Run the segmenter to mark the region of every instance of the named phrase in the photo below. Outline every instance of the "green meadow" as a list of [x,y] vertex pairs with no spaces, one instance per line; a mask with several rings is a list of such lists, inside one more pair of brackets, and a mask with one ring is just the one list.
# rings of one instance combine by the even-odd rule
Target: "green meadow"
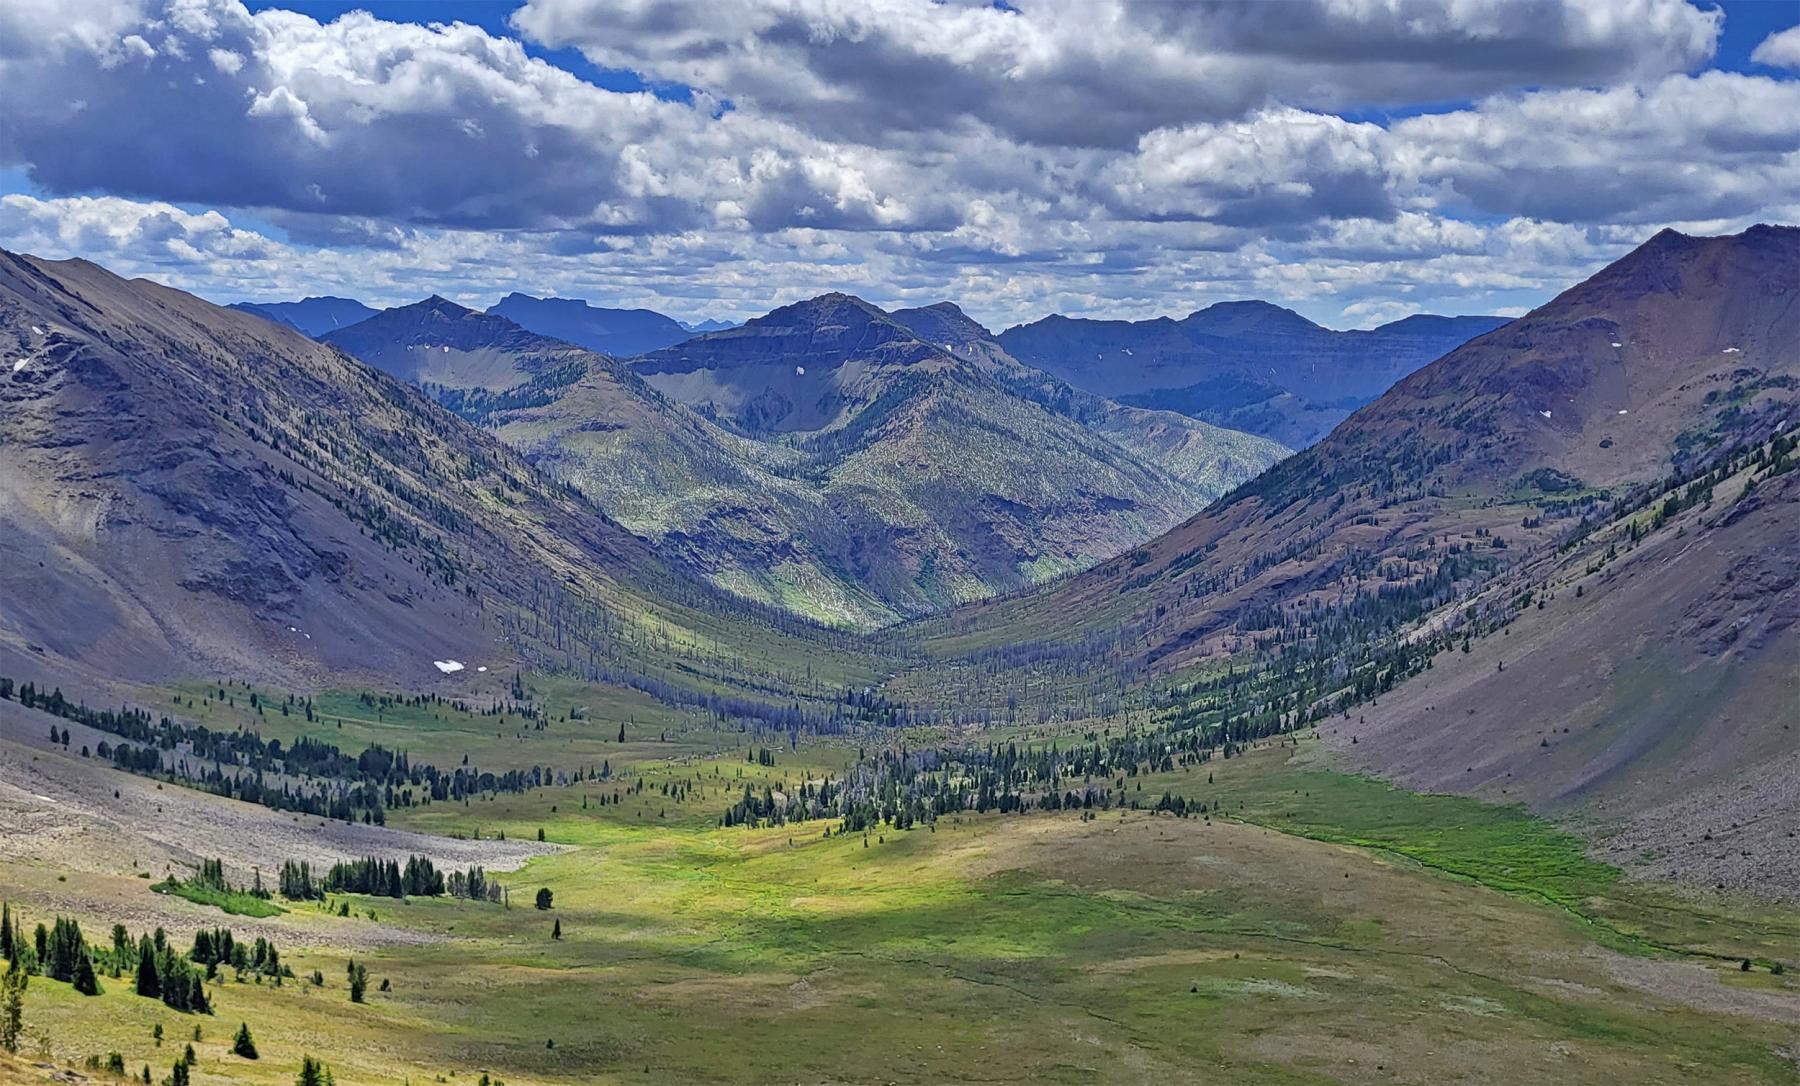
[[[147,1063],[159,1080],[184,1043],[195,1044],[194,1083],[290,1083],[303,1053],[325,1059],[340,1083],[494,1082],[1406,1082],[1793,1083],[1794,974],[1771,972],[1773,961],[1800,962],[1793,916],[1676,898],[1584,858],[1577,840],[1519,810],[1409,792],[1334,771],[1302,740],[1139,780],[1147,800],[1171,790],[1220,809],[1187,818],[1125,810],[946,817],[911,830],[839,835],[830,823],[722,830],[718,814],[747,786],[777,788],[842,772],[857,754],[852,740],[775,748],[773,767],[747,759],[743,737],[695,729],[669,741],[612,742],[615,779],[390,811],[390,824],[445,835],[544,839],[560,849],[502,876],[511,905],[335,895],[326,904],[296,903],[272,924],[294,924],[287,984],[213,982],[214,1016],[182,1015],[132,994],[129,974],[92,999],[40,977],[27,994],[26,1019],[58,1061],[119,1052],[134,1075]],[[47,920],[45,879],[0,870],[0,893]],[[355,694],[317,704],[359,737],[387,723],[354,715]],[[73,873],[54,886],[66,912],[108,879]],[[367,1003],[350,1003],[345,976],[352,957],[369,970]],[[262,1058],[247,1062],[229,1051],[239,1021],[251,1027]],[[74,907],[91,939],[103,935],[112,918]],[[551,891],[552,909],[532,906],[539,889]]]

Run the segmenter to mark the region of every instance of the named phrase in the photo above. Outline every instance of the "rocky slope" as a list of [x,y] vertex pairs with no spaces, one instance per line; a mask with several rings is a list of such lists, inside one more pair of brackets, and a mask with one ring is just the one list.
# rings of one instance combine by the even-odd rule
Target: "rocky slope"
[[[1789,432],[1800,420],[1800,229],[1758,226],[1736,236],[1698,239],[1668,232],[1532,313],[1443,357],[1354,414],[1330,435],[1154,542],[1049,590],[969,607],[917,627],[926,644],[946,659],[1051,661],[1076,673],[1184,675],[1254,658],[1339,661],[1338,681],[1382,651],[1395,663],[1367,675],[1377,703],[1318,727],[1360,765],[1422,787],[1482,792],[1588,818],[1628,863],[1665,864],[1684,877],[1741,884],[1795,832],[1785,777],[1800,760],[1793,718],[1800,681],[1800,550],[1791,527],[1800,517],[1800,491]],[[1468,644],[1432,660],[1405,648]]]
[[1691,238],[1665,231],[1619,262],[1505,328],[1467,344],[1410,377],[1345,421],[1322,442],[1288,459],[1166,535],[1055,590],[964,610],[942,622],[942,629],[1005,629],[1050,614],[1077,616],[1083,626],[1154,612],[1144,652],[1162,668],[1182,666],[1230,643],[1240,612],[1269,603],[1342,596],[1356,582],[1380,582],[1379,556],[1420,549],[1414,561],[1449,555],[1448,545],[1474,538],[1525,548],[1550,538],[1559,526],[1555,515],[1524,516],[1575,507],[1581,499],[1646,483],[1717,450],[1773,433],[1800,400],[1800,304],[1794,284],[1800,229],[1759,226],[1730,238]]
[[725,682],[775,691],[798,681],[788,665],[803,658],[828,671],[837,655],[821,634],[729,601],[664,564],[643,541],[489,435],[432,403],[423,394],[289,328],[140,280],[125,281],[85,261],[53,262],[0,253],[0,340],[11,363],[0,382],[0,511],[6,527],[0,574],[0,674],[82,671],[104,679],[231,674],[299,685],[322,674],[417,686],[442,678],[434,660],[498,665],[533,661],[632,681],[689,685]]

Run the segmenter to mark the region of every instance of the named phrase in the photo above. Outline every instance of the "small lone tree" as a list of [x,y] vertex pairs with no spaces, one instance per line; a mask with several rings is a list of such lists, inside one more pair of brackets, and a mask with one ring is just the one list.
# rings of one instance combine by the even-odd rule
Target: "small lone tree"
[[9,1052],[16,1052],[22,1027],[24,993],[28,985],[29,975],[15,959],[0,980],[0,1047]]
[[327,1073],[320,1062],[309,1055],[303,1055],[302,1062],[295,1080],[295,1086],[324,1086]]
[[552,940],[561,940],[562,934],[560,919],[558,919],[553,923]]
[[245,1059],[254,1060],[260,1058],[246,1022],[241,1022],[240,1027],[236,1034],[233,1045],[233,1053]]
[[553,892],[547,888],[541,888],[536,892],[535,901],[535,905],[538,910],[550,910],[553,906]]
[[347,967],[351,1003],[363,1003],[367,984],[367,969],[361,963],[351,960]]

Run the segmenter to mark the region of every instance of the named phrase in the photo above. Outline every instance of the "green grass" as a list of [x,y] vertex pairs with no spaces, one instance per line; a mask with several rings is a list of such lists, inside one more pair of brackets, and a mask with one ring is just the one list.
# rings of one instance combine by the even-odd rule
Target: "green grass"
[[189,881],[181,881],[171,877],[153,885],[151,889],[158,893],[173,895],[200,904],[218,908],[229,914],[261,918],[276,916],[288,911],[272,901],[241,890],[225,890]]
[[1165,791],[1222,806],[1224,816],[1324,842],[1378,850],[1442,874],[1545,903],[1575,916],[1606,946],[1640,953],[1669,951],[1722,960],[1754,959],[1764,966],[1800,953],[1800,917],[1787,910],[1721,902],[1700,904],[1668,887],[1626,880],[1618,869],[1588,857],[1583,839],[1515,805],[1499,805],[1457,795],[1416,793],[1375,778],[1334,771],[1305,738],[1298,746],[1274,745],[1172,774],[1153,774],[1141,778],[1147,803]]
[[[1143,781],[1146,797],[1168,786],[1221,802],[1231,817],[1211,822],[1113,810],[1087,822],[1074,813],[943,818],[934,829],[824,837],[825,825],[719,830],[722,803],[742,788],[840,772],[856,754],[852,743],[807,743],[761,768],[723,738],[710,753],[653,758],[647,748],[615,763],[622,779],[390,812],[395,822],[428,832],[546,839],[565,848],[504,876],[514,907],[435,899],[352,899],[349,919],[306,908],[269,920],[296,975],[320,971],[325,985],[215,983],[216,1018],[190,1020],[130,994],[129,978],[87,1001],[52,982],[33,983],[26,1020],[49,1031],[53,1056],[69,1060],[114,1049],[160,1075],[179,1050],[150,1041],[155,1022],[176,1039],[201,1022],[196,1083],[290,1083],[301,1052],[325,1057],[340,1080],[371,1086],[430,1081],[475,1082],[483,1072],[517,1086],[586,1082],[960,1081],[1300,1083],[1464,1080],[1475,1067],[1503,1067],[1517,1081],[1793,1083],[1788,1028],[1731,1000],[1800,1000],[1794,976],[1708,965],[1698,980],[1666,955],[1626,958],[1572,909],[1639,893],[1560,831],[1518,810],[1410,793],[1331,771],[1278,747]],[[135,880],[5,868],[0,887],[31,923],[73,898],[85,929],[104,932],[116,893],[144,893]],[[1667,934],[1701,942],[1734,925],[1788,948],[1780,923],[1699,906]],[[229,1032],[248,1021],[264,1057],[253,1066],[228,1054]],[[350,1005],[343,981],[348,956],[370,969],[369,1003]],[[556,895],[549,913],[527,905],[539,886]],[[1625,984],[1612,962],[1630,960],[1643,977]],[[686,803],[661,793],[676,781],[692,786]],[[1700,981],[1712,987],[1696,1002],[1682,994]]]
[[[1227,815],[1314,839],[1392,852],[1431,868],[1507,892],[1531,894],[1560,905],[1576,905],[1593,894],[1611,889],[1621,877],[1617,869],[1587,858],[1582,840],[1517,806],[1496,805],[1460,796],[1413,792],[1377,779],[1327,770],[1288,768],[1264,751],[1239,760],[1249,771],[1222,760],[1184,775],[1154,775],[1144,778],[1145,793],[1160,794],[1164,783],[1177,793],[1224,804]],[[1212,788],[1193,787],[1193,776],[1210,772],[1217,783]]]

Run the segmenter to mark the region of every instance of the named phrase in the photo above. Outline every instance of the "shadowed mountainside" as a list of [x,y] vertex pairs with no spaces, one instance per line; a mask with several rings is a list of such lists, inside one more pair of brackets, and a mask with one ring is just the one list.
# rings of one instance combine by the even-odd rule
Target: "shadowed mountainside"
[[1088,391],[1133,405],[1177,411],[1225,426],[1266,436],[1298,449],[1312,444],[1359,406],[1375,398],[1402,377],[1465,342],[1506,323],[1506,318],[1415,316],[1368,331],[1333,331],[1290,311],[1259,300],[1217,303],[1179,320],[1164,318],[1135,322],[1080,319],[1057,315],[1006,330],[997,339],[1016,358]]
[[488,309],[486,313],[506,318],[533,332],[616,357],[633,356],[683,341],[694,334],[672,318],[649,309],[618,309],[593,306],[581,299],[561,298],[539,298],[515,292]]
[[290,302],[234,303],[228,308],[240,309],[292,327],[310,337],[317,338],[328,332],[355,324],[380,312],[356,300],[322,295]]

